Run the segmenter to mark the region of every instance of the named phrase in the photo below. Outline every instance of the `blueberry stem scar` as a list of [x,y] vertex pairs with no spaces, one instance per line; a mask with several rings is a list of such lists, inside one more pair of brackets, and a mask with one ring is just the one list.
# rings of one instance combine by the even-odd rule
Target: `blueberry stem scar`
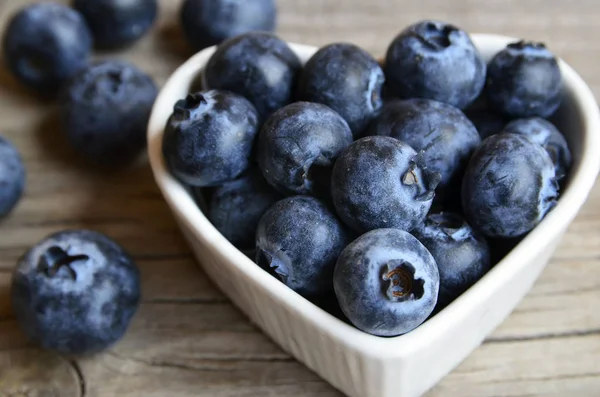
[[398,264],[397,262],[393,261],[387,264],[382,276],[382,280],[386,283],[387,287],[386,292],[387,297],[392,301],[397,302],[403,301],[411,297],[411,294],[415,299],[419,299],[423,294],[423,280],[414,278],[414,269],[410,264],[403,262]]
[[39,261],[39,269],[44,272],[46,276],[53,277],[57,274],[61,267],[66,267],[73,281],[77,279],[77,275],[70,265],[74,262],[82,260],[89,260],[89,256],[81,254],[82,255],[70,255],[61,248],[57,246],[51,246],[44,252]]
[[286,284],[288,275],[286,274],[284,269],[282,269],[279,262],[274,257],[274,256],[264,250],[260,250],[258,257],[258,264]]

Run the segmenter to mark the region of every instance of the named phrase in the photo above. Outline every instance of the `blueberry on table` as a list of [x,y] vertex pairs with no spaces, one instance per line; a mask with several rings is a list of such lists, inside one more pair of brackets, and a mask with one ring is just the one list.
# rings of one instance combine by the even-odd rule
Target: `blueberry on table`
[[352,135],[349,127],[345,120],[337,113],[324,105],[307,102],[295,102],[277,111],[266,121],[259,135],[258,154],[259,165],[266,180],[278,190],[285,194],[308,194],[323,197],[329,195],[331,171],[336,158],[341,152],[352,143]]
[[558,108],[561,102],[562,76],[557,60],[551,52],[541,43],[521,41],[511,44],[494,56],[488,65],[486,89],[488,101],[491,109],[510,118],[520,118],[537,116],[546,118],[552,115]]
[[423,323],[433,311],[436,304],[440,282],[439,275],[435,260],[427,249],[410,233],[396,229],[377,229],[363,235],[348,245],[342,252],[336,264],[333,279],[335,292],[341,309],[353,325],[365,332],[379,336],[397,336],[411,331]]
[[258,223],[262,215],[266,212],[268,208],[283,197],[279,194],[267,183],[258,169],[254,168],[235,180],[224,184],[214,189],[212,193],[207,216],[212,224],[237,248],[246,250],[254,248],[255,242],[255,234]]
[[62,231],[49,236],[28,251],[19,261],[13,275],[11,293],[14,312],[20,326],[27,336],[42,348],[66,354],[89,354],[108,348],[122,337],[138,307],[140,299],[140,278],[138,269],[124,249],[103,234],[86,230]]
[[544,119],[537,117],[532,118],[518,119],[511,122],[505,127],[504,132],[520,134],[541,145],[547,152],[555,165],[557,179],[563,178],[568,172],[571,166],[572,158],[568,145],[564,137],[556,127],[550,122]]
[[383,104],[382,89],[385,80],[383,71],[377,61],[370,54],[353,44],[341,43],[335,43],[321,48],[311,57],[304,67],[300,77],[298,91],[298,99],[306,101],[320,103],[328,106],[341,115],[348,123],[355,138],[361,136]]
[[481,142],[480,137],[475,127],[462,111],[448,104],[426,99],[393,100],[384,106],[379,116],[375,121],[370,131],[372,135],[381,135],[393,137],[406,143],[417,151],[423,151],[423,157],[428,169],[441,174],[441,180],[436,190],[436,202],[460,201],[460,193],[462,177],[468,161],[471,155]]
[[440,286],[436,310],[438,311],[444,308],[478,281],[490,268],[490,250],[484,237],[473,229],[460,215],[453,213],[438,213],[429,215],[422,226],[414,231],[414,235],[427,249],[431,253],[437,264],[440,280]]
[[243,96],[252,102],[256,108],[262,121],[282,107],[292,102],[292,97],[298,75],[301,69],[301,64],[299,59],[286,43],[274,35],[266,32],[250,32],[227,40],[219,45],[215,53],[211,57],[204,71],[205,82],[208,88],[228,90]]
[[490,136],[501,132],[507,124],[507,120],[502,116],[486,109],[466,110],[465,115],[469,118],[477,130],[482,140]]
[[67,86],[61,102],[62,121],[68,141],[81,157],[90,163],[108,167],[117,167],[126,165],[134,161],[143,150],[146,144],[147,123],[157,94],[157,88],[152,78],[133,65],[122,61],[104,61],[92,65],[76,75]]
[[463,210],[470,225],[492,238],[498,237],[505,238],[521,236],[533,229],[555,205],[558,197],[558,185],[556,180],[554,164],[545,150],[541,146],[522,135],[510,133],[501,133],[487,138],[475,152],[470,160],[463,179],[462,192]]
[[424,98],[445,102],[462,109],[470,105],[480,95],[485,83],[486,65],[484,60],[466,32],[452,25],[437,21],[423,21],[408,27],[395,38],[388,48],[384,67],[387,85],[393,95],[401,99]]
[[15,147],[6,139],[0,136],[0,219],[9,214],[19,201],[23,194],[26,177],[26,171],[22,161],[22,157]]
[[92,46],[92,35],[82,16],[76,11],[62,5],[50,3],[40,3],[28,6],[17,13],[10,19],[3,38],[3,57],[9,68],[19,81],[29,88],[46,95],[55,95],[64,83],[86,65]]
[[134,42],[144,35],[152,26],[158,14],[157,0],[74,0],[73,6],[84,16],[93,34],[95,47],[106,49],[111,49],[124,47]]
[[341,219],[351,228],[360,233],[379,228],[396,228],[409,231],[423,222],[432,204],[436,188],[440,180],[440,174],[429,170],[423,154],[417,152],[407,144],[394,138],[383,136],[372,136],[357,140],[339,156],[333,168],[331,193],[336,210]]
[[185,99],[178,101],[164,131],[162,151],[167,165],[172,174],[188,185],[199,187],[216,186],[235,179],[250,167],[252,150],[259,126],[258,116],[255,107],[243,97],[227,91],[213,90],[188,95]]
[[198,51],[210,46],[219,44],[229,38],[253,31],[273,31],[276,26],[277,7],[274,0],[185,0],[181,8],[180,15],[181,24],[187,40],[194,49]]
[[309,196],[294,196],[275,203],[262,217],[259,222],[256,235],[256,263],[297,293],[311,298],[332,292],[332,278],[334,266],[339,255],[349,241],[349,234],[330,208],[317,199]]

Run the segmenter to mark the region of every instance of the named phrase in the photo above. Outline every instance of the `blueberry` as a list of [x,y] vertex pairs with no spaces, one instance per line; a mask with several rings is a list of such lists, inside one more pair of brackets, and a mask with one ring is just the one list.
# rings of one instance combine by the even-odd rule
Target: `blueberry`
[[208,218],[221,234],[239,249],[247,250],[254,248],[256,228],[261,217],[269,207],[282,198],[265,180],[258,169],[254,168],[236,180],[227,182],[213,190],[211,197],[208,214]]
[[462,111],[448,104],[425,99],[410,99],[402,101],[392,101],[385,105],[371,129],[373,135],[391,136],[408,144],[417,151],[424,151],[423,157],[428,169],[441,174],[441,180],[436,192],[436,201],[460,201],[460,191],[462,176],[467,163],[472,153],[481,142],[478,132]]
[[512,121],[505,127],[504,132],[519,134],[524,135],[534,142],[540,144],[548,153],[555,166],[557,179],[565,176],[571,167],[572,157],[565,138],[555,126],[547,120],[537,117],[521,119]]
[[487,96],[491,109],[510,118],[538,117],[549,117],[557,110],[561,102],[562,81],[560,68],[554,55],[541,43],[520,41],[511,44],[494,56],[488,65],[487,84]]
[[300,99],[305,101],[321,103],[330,107],[341,115],[348,123],[355,137],[361,136],[383,104],[382,95],[382,88],[385,80],[383,72],[377,61],[365,51],[353,44],[337,43],[323,47],[312,56],[306,64],[301,74],[299,82],[298,95]]
[[424,220],[435,195],[434,191],[440,180],[440,174],[428,170],[422,153],[417,154],[409,145],[391,137],[375,136],[358,139],[341,154],[335,163],[332,175],[332,199],[338,214],[347,225],[358,232],[363,232],[380,228],[395,228],[410,231]]
[[157,0],[74,0],[74,6],[85,18],[93,34],[95,44],[98,48],[109,49],[124,47],[136,41],[146,33],[152,26],[158,14]]
[[209,88],[228,90],[244,96],[253,103],[263,121],[275,111],[291,102],[296,81],[301,68],[301,64],[299,59],[286,43],[274,35],[264,32],[251,32],[226,40],[218,46],[216,51],[211,57],[204,71],[205,81]]
[[503,130],[507,123],[506,119],[502,116],[486,109],[480,109],[478,110],[469,110],[465,111],[466,115],[475,126],[482,140]]
[[245,98],[227,91],[213,90],[205,92],[191,94],[185,99],[177,102],[173,113],[167,123],[163,138],[163,153],[168,167],[175,176],[187,184],[200,187],[215,186],[234,179],[241,175],[250,166],[252,149],[258,130],[258,115],[253,105]]
[[388,86],[394,95],[403,99],[418,97],[448,103],[461,109],[465,108],[477,98],[485,85],[486,66],[485,62],[466,32],[454,26],[438,21],[423,21],[408,27],[395,38],[387,50],[385,65],[385,73]]
[[74,230],[52,234],[32,248],[20,259],[14,272],[11,291],[13,307],[17,320],[25,334],[43,348],[66,354],[88,354],[106,349],[122,337],[137,309],[140,299],[140,281],[138,269],[128,254],[116,243],[101,233],[84,230]]
[[147,123],[157,94],[157,89],[151,77],[129,63],[118,61],[104,61],[92,65],[75,76],[69,83],[61,104],[64,129],[68,140],[75,150],[88,162],[104,166],[117,167],[132,163],[143,150],[146,144]]
[[339,114],[324,105],[306,102],[297,102],[284,107],[273,114],[264,125],[259,136],[258,153],[259,166],[268,182],[281,192],[285,194],[309,194],[323,197],[329,194],[331,170],[334,162],[340,152],[352,143],[352,136],[349,126]]
[[463,210],[470,224],[481,231],[488,237],[515,237],[525,234],[535,227],[556,204],[558,193],[558,187],[555,176],[555,168],[548,154],[540,145],[521,135],[509,133],[501,133],[487,138],[476,151],[469,162],[463,181],[462,190]]
[[0,219],[8,215],[17,204],[23,194],[26,177],[26,171],[22,161],[22,157],[15,147],[6,139],[0,136]]
[[47,95],[53,95],[60,89],[63,83],[84,67],[91,52],[92,42],[92,36],[82,16],[77,12],[65,6],[51,3],[41,3],[31,5],[21,10],[12,17],[4,34],[3,43],[3,57],[12,73],[26,86]]
[[423,323],[432,312],[436,303],[440,282],[438,270],[434,259],[427,249],[412,235],[404,231],[396,229],[377,229],[364,234],[346,247],[338,259],[333,276],[334,288],[342,311],[356,327],[368,333],[379,336],[395,336],[409,332]]
[[230,38],[253,31],[274,31],[276,24],[277,8],[274,0],[185,0],[181,8],[180,17],[183,30],[188,41],[194,49],[198,51],[213,45],[217,45]]
[[332,276],[336,260],[349,240],[349,236],[344,227],[327,205],[315,198],[307,196],[295,196],[278,201],[263,215],[258,224],[256,240],[256,263],[272,274],[293,290],[306,297],[312,297],[326,294],[332,290]]
[[438,311],[444,308],[478,281],[490,268],[490,250],[484,237],[473,229],[460,215],[453,213],[436,213],[428,216],[423,226],[413,233],[432,255],[438,266],[440,281],[440,286],[436,310]]

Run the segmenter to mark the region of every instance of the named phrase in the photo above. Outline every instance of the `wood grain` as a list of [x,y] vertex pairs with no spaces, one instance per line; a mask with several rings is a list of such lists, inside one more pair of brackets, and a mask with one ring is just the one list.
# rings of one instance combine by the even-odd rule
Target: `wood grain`
[[[195,263],[155,185],[145,159],[127,171],[107,175],[85,168],[64,142],[52,103],[39,100],[19,87],[4,67],[0,67],[0,130],[21,149],[28,171],[27,192],[16,211],[0,224],[0,396],[149,396],[341,396],[338,392],[277,347],[257,329],[216,290]],[[439,384],[427,396],[599,396],[600,381],[600,186],[596,186],[584,208],[571,226],[546,270],[530,293],[508,319],[469,358]],[[20,332],[12,316],[9,298],[10,277],[13,264],[26,248],[53,231],[81,227],[92,228],[111,235],[128,249],[141,267],[143,282],[143,303],[126,337],[107,352],[73,362],[33,348]],[[391,39],[403,26],[426,17],[451,21],[472,32],[490,32],[545,41],[555,52],[570,63],[590,85],[597,97],[600,93],[600,45],[598,41],[600,10],[596,0],[574,0],[568,3],[558,0],[421,0],[417,2],[389,0],[280,0],[279,34],[287,40],[319,45],[335,41],[352,41],[380,57]],[[161,84],[189,54],[177,25],[176,13],[181,1],[161,0],[161,18],[153,32],[126,52],[100,54],[96,57],[117,57],[133,61]],[[32,1],[4,0],[0,2],[0,30],[15,10]]]

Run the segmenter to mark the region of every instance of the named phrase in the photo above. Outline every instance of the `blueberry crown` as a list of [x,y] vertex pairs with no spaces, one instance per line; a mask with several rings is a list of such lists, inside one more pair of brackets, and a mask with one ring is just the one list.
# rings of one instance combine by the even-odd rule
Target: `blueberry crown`
[[411,160],[407,172],[402,177],[402,183],[408,186],[415,185],[417,188],[417,194],[414,200],[421,201],[428,201],[433,199],[435,195],[435,189],[441,181],[441,174],[427,169],[425,164],[424,153],[422,150]]

